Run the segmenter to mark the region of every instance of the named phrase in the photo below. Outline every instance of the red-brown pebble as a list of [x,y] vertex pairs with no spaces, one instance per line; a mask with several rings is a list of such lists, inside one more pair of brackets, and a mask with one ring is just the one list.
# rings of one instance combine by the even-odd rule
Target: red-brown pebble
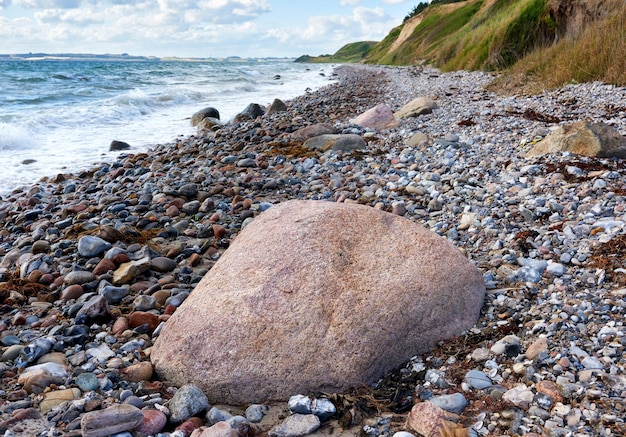
[[142,424],[134,430],[135,434],[139,437],[145,437],[159,433],[165,426],[167,422],[167,418],[165,414],[158,410],[142,410],[144,417]]
[[64,276],[60,276],[56,278],[55,278],[53,282],[54,285],[58,287],[59,286],[63,285],[65,277]]
[[70,205],[64,210],[68,213],[73,214],[83,211],[87,208],[87,204],[81,203],[78,204]]
[[130,286],[130,292],[135,294],[140,293],[146,290],[152,286],[154,284],[148,281],[137,281]]
[[15,326],[24,325],[26,322],[26,317],[24,313],[20,312],[17,312],[13,317],[11,322],[13,326]]
[[180,430],[184,432],[186,436],[187,437],[189,437],[194,430],[201,427],[203,423],[201,419],[196,417],[192,417],[184,422],[176,428],[176,430]]
[[159,290],[152,294],[152,295],[156,300],[156,301],[160,306],[164,305],[167,299],[171,296],[171,292],[168,290]]
[[112,260],[115,264],[117,266],[124,263],[129,262],[131,261],[129,256],[125,253],[119,253],[112,258]]
[[63,290],[61,294],[61,298],[63,301],[67,301],[73,299],[77,299],[81,296],[82,296],[84,291],[82,286],[79,284],[74,284],[67,287]]
[[173,206],[168,207],[166,211],[166,215],[169,217],[175,217],[179,215],[180,214],[179,207],[178,209],[175,205],[171,205]]
[[121,370],[121,373],[126,380],[132,382],[138,382],[152,379],[153,367],[151,363],[147,361],[143,361],[125,368]]
[[195,253],[193,253],[189,258],[189,265],[193,267],[197,266],[201,263],[202,259],[202,258],[199,254]]
[[42,321],[41,326],[42,328],[53,326],[58,324],[59,318],[57,314],[52,314],[47,317]]
[[156,282],[161,285],[169,284],[175,282],[176,278],[174,276],[168,275],[161,278]]
[[536,386],[537,391],[543,393],[547,395],[555,402],[563,402],[563,397],[560,392],[557,384],[551,381],[544,380],[537,383]]
[[129,320],[129,327],[134,328],[148,323],[150,331],[155,330],[159,323],[157,315],[153,313],[141,311],[136,311],[131,314]]
[[128,329],[129,327],[128,319],[125,317],[118,317],[114,323],[111,331],[113,335],[118,335],[122,333]]
[[180,209],[185,203],[185,200],[181,198],[174,198],[169,204],[175,206]]
[[36,269],[37,270],[33,270],[28,276],[28,280],[32,282],[39,282],[40,278],[45,274],[41,271]]
[[9,401],[15,401],[24,399],[28,396],[28,392],[26,390],[22,389],[21,390],[17,390],[7,393],[7,398],[5,398]]
[[93,270],[93,274],[97,276],[104,274],[108,272],[116,269],[116,264],[110,259],[105,258],[101,260]]
[[217,224],[213,224],[212,227],[214,235],[214,236],[216,239],[220,239],[224,237],[226,234],[226,228],[222,226]]
[[54,281],[54,276],[51,274],[45,274],[41,276],[39,280],[39,283],[45,285],[49,285],[53,283]]
[[165,309],[163,313],[163,314],[168,315],[172,315],[176,311],[176,307],[174,305],[168,304]]

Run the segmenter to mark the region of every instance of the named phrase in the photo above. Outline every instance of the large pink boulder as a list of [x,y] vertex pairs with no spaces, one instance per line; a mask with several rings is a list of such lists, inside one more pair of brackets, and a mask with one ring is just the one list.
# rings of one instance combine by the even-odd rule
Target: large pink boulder
[[396,119],[392,110],[387,104],[379,104],[351,120],[352,123],[361,126],[378,130],[389,128],[397,127],[399,124],[398,120]]
[[229,248],[164,326],[153,347],[151,359],[160,377],[176,385],[194,384],[202,388],[211,402],[238,404],[283,400],[300,393],[343,391],[362,384],[371,384],[415,355],[431,350],[438,341],[452,337],[473,326],[478,317],[485,291],[481,273],[448,241],[404,218],[366,206],[318,201],[294,201],[274,206],[259,216],[238,235]]

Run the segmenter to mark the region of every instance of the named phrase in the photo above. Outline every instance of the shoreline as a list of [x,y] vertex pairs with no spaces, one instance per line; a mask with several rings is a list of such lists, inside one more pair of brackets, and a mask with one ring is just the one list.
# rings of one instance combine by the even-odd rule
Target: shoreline
[[[469,403],[460,414],[481,435],[521,434],[592,435],[623,431],[626,390],[624,273],[597,267],[602,245],[625,234],[626,208],[623,161],[569,156],[523,157],[531,145],[557,125],[587,118],[614,124],[623,135],[626,131],[626,89],[595,83],[570,86],[536,96],[500,97],[481,88],[493,78],[489,73],[443,73],[428,69],[355,65],[336,68],[337,82],[288,101],[288,111],[194,135],[73,174],[53,176],[0,201],[0,294],[2,305],[3,354],[16,351],[37,336],[83,337],[48,359],[68,365],[68,375],[41,388],[43,393],[24,393],[14,357],[0,362],[3,394],[10,400],[0,405],[0,424],[15,411],[33,409],[40,414],[30,424],[43,430],[55,426],[77,436],[87,399],[95,412],[134,396],[147,408],[166,403],[174,389],[152,378],[152,392],[144,381],[128,381],[126,369],[147,361],[154,331],[127,324],[135,312],[163,323],[219,257],[244,224],[272,204],[294,198],[361,203],[399,214],[436,232],[459,247],[483,274],[488,291],[478,324],[461,339],[452,339],[382,381],[372,393],[390,403],[388,408],[343,431],[347,435],[358,435],[365,425],[383,435],[401,430],[408,403],[383,396],[394,389],[414,402],[461,392]],[[343,133],[358,134],[367,140],[367,151],[345,155],[307,151],[288,134],[315,123],[332,123]],[[440,108],[388,130],[376,131],[351,124],[349,120],[382,102],[395,110],[422,94],[436,100]],[[42,402],[58,391],[77,389],[76,379],[81,372],[97,375],[97,386],[71,394],[74,403],[62,404],[41,414]],[[105,290],[102,285],[123,260],[134,260],[150,256],[153,267]],[[95,322],[76,324],[80,312],[90,296],[98,292],[111,298],[111,310]],[[77,247],[79,238],[96,235],[120,250],[110,260]],[[466,386],[465,375],[476,369],[492,382],[489,391]],[[87,357],[84,345],[111,350],[102,362]],[[8,426],[16,436],[29,435],[24,423]],[[505,340],[520,352],[512,357],[499,350]],[[426,142],[409,145],[417,131],[426,135]],[[76,326],[85,326],[85,331],[75,335]],[[317,433],[330,433],[330,423]],[[284,412],[286,403],[275,407]]]

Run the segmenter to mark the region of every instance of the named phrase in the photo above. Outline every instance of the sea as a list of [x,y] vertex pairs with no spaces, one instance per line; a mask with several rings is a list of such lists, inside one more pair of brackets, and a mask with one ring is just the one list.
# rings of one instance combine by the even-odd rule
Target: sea
[[[46,176],[83,170],[103,162],[113,161],[122,153],[136,153],[148,151],[151,146],[171,143],[183,136],[194,134],[196,129],[190,126],[190,115],[210,105],[219,111],[221,120],[227,122],[252,102],[267,106],[276,98],[287,100],[332,83],[332,65],[296,63],[290,60],[255,60],[233,59],[200,61],[162,60],[128,61],[92,59],[42,59],[33,60],[0,60],[0,197],[5,197],[17,188],[24,189]],[[128,152],[110,152],[109,147],[112,140],[124,141],[132,146]]]

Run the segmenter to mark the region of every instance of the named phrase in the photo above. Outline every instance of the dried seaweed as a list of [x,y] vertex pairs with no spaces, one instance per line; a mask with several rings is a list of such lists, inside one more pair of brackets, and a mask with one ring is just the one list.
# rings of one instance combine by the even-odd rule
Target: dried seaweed
[[532,109],[526,108],[522,114],[523,117],[532,121],[537,121],[547,123],[558,123],[562,120],[560,118],[552,115],[548,115],[544,114]]
[[54,302],[56,299],[56,294],[53,292],[45,285],[26,279],[19,278],[16,273],[15,275],[9,276],[7,281],[0,283],[0,303],[12,305],[17,304],[13,300],[12,294],[17,293],[27,299],[31,297],[36,297],[38,300],[48,302]]
[[287,157],[316,157],[320,154],[318,151],[304,146],[302,142],[293,141],[285,143],[277,142],[271,142],[267,145],[271,148],[268,150],[268,154],[272,156],[275,155],[283,155]]
[[602,243],[592,249],[589,265],[594,268],[604,270],[607,281],[613,282],[620,286],[626,285],[626,273],[615,272],[618,269],[626,269],[626,235],[619,235],[605,243]]

